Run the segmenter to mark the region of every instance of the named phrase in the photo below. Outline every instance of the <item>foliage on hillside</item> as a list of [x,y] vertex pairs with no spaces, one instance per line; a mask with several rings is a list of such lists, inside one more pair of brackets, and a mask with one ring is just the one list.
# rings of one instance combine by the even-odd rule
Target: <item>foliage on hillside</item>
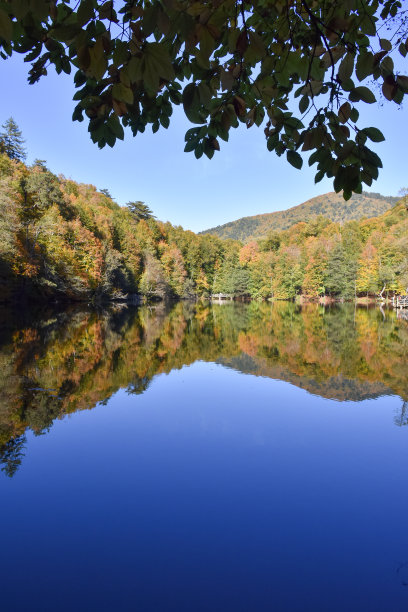
[[391,196],[383,196],[377,193],[370,193],[354,194],[350,200],[346,202],[340,193],[331,192],[313,198],[301,204],[287,210],[245,217],[201,232],[203,234],[212,234],[224,239],[232,239],[247,242],[251,240],[258,240],[266,237],[270,231],[287,229],[296,223],[303,221],[308,221],[314,217],[321,215],[338,223],[381,215],[391,208],[399,199]]
[[[408,215],[406,198],[392,209],[380,217],[340,224],[331,222],[323,217],[317,217],[308,222],[299,223],[282,232],[272,232],[267,239],[259,242],[251,242],[242,247],[239,254],[240,267],[236,270],[241,280],[244,271],[247,279],[246,293],[254,298],[263,298],[292,299],[299,295],[315,299],[325,296],[347,299],[365,295],[385,295],[390,292],[405,293],[408,287]],[[233,280],[234,275],[225,261],[216,278],[220,290],[226,290]]]
[[344,223],[332,222],[321,215],[299,223],[283,231],[269,233],[265,240],[249,242],[243,246],[238,241],[224,240],[210,234],[201,235],[155,220],[147,206],[139,202],[129,203],[128,207],[120,207],[107,195],[94,187],[53,175],[40,159],[29,167],[22,162],[0,154],[0,301],[33,296],[44,299],[67,298],[72,300],[101,301],[121,299],[130,294],[138,294],[148,300],[168,298],[192,298],[220,293],[263,299],[270,298],[291,299],[300,294],[314,298],[326,295],[347,299],[357,295],[405,291],[408,286],[408,215],[404,201],[380,217]]
[[[122,297],[127,294],[140,293],[148,298],[179,297],[209,293],[212,284],[215,269],[231,250],[237,254],[239,245],[210,236],[199,236],[181,228],[155,221],[148,208],[140,202],[126,208],[118,206],[111,198],[91,185],[78,184],[61,176],[57,177],[50,172],[42,161],[38,160],[30,167],[5,155],[0,156],[0,299],[5,300],[24,295],[33,295],[45,297],[64,297],[83,300],[99,300]],[[144,213],[140,215],[141,205]]]
[[[144,393],[154,376],[196,361],[218,361],[242,371],[288,381],[321,396],[343,400],[357,400],[395,392],[407,401],[408,324],[391,311],[369,310],[344,306],[329,309],[313,304],[301,308],[288,302],[271,305],[266,303],[232,304],[211,307],[200,303],[196,305],[178,302],[169,312],[161,304],[157,308],[121,309],[102,313],[78,311],[49,313],[45,319],[38,318],[10,329],[0,328],[0,459],[7,474],[12,475],[20,464],[24,450],[25,432],[28,427],[37,435],[46,432],[55,420],[75,411],[93,408],[97,403],[107,401],[119,388],[126,388],[129,394]],[[406,422],[406,415],[400,414],[396,423]],[[9,321],[10,317],[3,317],[2,322]]]

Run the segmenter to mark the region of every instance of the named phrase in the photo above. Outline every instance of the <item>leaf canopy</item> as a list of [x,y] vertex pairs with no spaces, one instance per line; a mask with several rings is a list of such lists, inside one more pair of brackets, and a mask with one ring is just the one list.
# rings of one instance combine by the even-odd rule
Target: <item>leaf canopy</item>
[[187,118],[197,126],[187,131],[185,150],[211,158],[220,148],[220,140],[228,141],[230,129],[241,124],[263,126],[268,150],[274,151],[299,169],[302,165],[302,152],[311,152],[309,164],[316,164],[316,181],[326,176],[334,179],[335,190],[361,193],[363,183],[370,185],[377,178],[381,160],[366,145],[367,138],[378,143],[383,135],[374,128],[360,128],[356,103],[374,103],[381,97],[400,105],[408,91],[408,78],[395,67],[408,55],[407,11],[399,0],[346,0],[328,3],[324,0],[259,0],[253,3],[242,0],[129,0],[125,2],[82,0],[72,6],[65,0],[10,0],[0,5],[0,55],[5,59],[15,52],[23,54],[31,65],[28,82],[36,83],[52,64],[58,73],[73,71],[76,86],[74,120],[87,120],[91,138],[101,148],[123,138],[123,127],[129,127],[135,136],[150,125],[153,132],[168,127],[174,106],[182,105]]

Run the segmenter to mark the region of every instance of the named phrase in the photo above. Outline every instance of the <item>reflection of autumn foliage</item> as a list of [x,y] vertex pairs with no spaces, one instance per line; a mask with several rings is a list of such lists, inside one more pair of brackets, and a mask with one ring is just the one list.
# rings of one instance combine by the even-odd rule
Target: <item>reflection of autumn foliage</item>
[[238,336],[238,344],[241,351],[253,357],[256,357],[258,353],[259,341],[258,337],[253,334],[242,332],[240,332]]
[[7,453],[16,462],[23,443],[9,446],[8,441],[22,435],[29,426],[37,434],[50,427],[54,419],[74,411],[92,408],[124,386],[131,393],[142,393],[156,374],[165,373],[197,360],[212,361],[219,360],[245,371],[248,365],[239,361],[244,354],[251,359],[251,373],[284,379],[329,397],[357,399],[359,384],[366,393],[377,394],[389,389],[405,398],[408,394],[407,378],[408,364],[408,325],[391,311],[356,309],[349,307],[327,308],[312,304],[301,307],[288,303],[253,303],[248,305],[231,303],[216,307],[178,303],[169,311],[162,305],[152,308],[131,309],[125,308],[101,313],[82,311],[56,314],[8,334],[4,332],[0,353],[0,446],[8,444]]

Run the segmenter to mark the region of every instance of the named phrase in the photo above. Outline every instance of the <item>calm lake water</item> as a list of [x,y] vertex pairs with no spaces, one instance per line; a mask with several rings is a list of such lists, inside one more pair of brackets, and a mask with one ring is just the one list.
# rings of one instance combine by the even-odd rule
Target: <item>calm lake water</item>
[[408,322],[398,319],[395,312],[351,307],[325,308],[313,305],[301,308],[288,303],[261,304],[177,305],[172,308],[123,308],[102,312],[81,311],[41,312],[37,318],[1,312],[0,337],[0,608],[5,611],[225,611],[408,611],[408,530],[404,529],[407,507],[408,426]]

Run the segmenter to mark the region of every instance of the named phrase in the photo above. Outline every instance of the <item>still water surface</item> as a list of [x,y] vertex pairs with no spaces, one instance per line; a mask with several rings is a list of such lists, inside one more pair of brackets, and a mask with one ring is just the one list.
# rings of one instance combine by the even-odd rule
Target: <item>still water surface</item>
[[303,307],[285,303],[213,306],[191,305],[96,312],[78,311],[45,313],[35,319],[14,320],[11,313],[3,313],[0,341],[0,438],[2,469],[0,476],[0,607],[6,611],[107,610],[170,611],[299,611],[408,610],[408,535],[405,523],[407,507],[408,426],[408,321],[398,320],[394,312],[366,309]]

